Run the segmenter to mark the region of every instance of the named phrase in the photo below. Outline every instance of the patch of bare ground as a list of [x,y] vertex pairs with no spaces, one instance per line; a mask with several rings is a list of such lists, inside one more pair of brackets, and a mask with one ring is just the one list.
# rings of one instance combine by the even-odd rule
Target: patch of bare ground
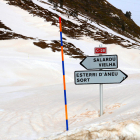
[[[77,48],[71,43],[64,41],[63,42],[63,50],[64,54],[71,56],[73,58],[78,58],[83,59],[85,56],[83,52],[78,48]],[[35,42],[34,41],[34,45],[35,45],[43,49],[47,48],[51,48],[53,52],[59,51],[57,52],[61,51],[61,45],[60,41],[56,40],[53,40],[52,43],[45,43],[45,41]]]
[[11,29],[3,24],[0,19],[0,28],[6,29],[11,31]]

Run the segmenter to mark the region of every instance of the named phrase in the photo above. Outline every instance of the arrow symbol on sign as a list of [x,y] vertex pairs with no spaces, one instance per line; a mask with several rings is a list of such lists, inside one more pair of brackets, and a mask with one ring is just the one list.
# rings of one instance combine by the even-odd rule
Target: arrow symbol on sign
[[82,84],[115,84],[123,82],[128,76],[129,75],[127,75],[123,72],[120,70],[96,70],[92,71],[75,71],[74,75],[75,79],[75,84],[79,85]]
[[85,68],[90,70],[91,69],[113,69],[118,68],[118,59],[117,55],[103,55],[101,56],[88,56],[83,59],[80,63],[80,65],[81,65]]

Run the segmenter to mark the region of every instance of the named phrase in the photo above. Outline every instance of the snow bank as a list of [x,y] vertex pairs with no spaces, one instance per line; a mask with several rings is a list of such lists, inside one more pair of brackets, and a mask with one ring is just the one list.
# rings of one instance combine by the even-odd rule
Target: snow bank
[[66,140],[64,139],[70,140],[74,139],[79,140],[92,140],[96,139],[101,140],[125,140],[123,139],[132,140],[139,140],[140,138],[140,124],[138,122],[130,121],[126,121],[118,124],[109,124],[102,126],[98,126],[94,127],[94,126],[88,128],[84,128],[76,129],[70,132],[66,132],[63,134],[57,134],[57,136],[53,136],[46,138],[41,138],[37,140]]

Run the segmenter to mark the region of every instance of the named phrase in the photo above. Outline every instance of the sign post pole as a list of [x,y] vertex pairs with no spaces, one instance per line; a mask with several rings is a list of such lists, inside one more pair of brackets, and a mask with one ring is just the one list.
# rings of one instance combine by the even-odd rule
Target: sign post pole
[[[103,115],[103,84],[100,84],[99,89],[100,87],[100,116]],[[99,44],[99,48],[100,47],[102,47],[102,43],[101,46]],[[99,54],[100,57],[102,54]],[[100,70],[102,70],[101,68]]]
[[100,116],[103,115],[103,84],[100,84]]

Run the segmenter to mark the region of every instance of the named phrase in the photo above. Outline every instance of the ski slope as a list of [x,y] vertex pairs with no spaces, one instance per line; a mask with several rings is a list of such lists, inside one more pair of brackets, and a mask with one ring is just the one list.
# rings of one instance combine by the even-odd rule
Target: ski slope
[[[122,84],[113,84],[103,85],[103,97],[104,115],[99,118],[99,85],[85,85],[79,86],[74,84],[74,71],[79,70],[84,70],[84,68],[79,64],[81,60],[72,58],[68,56],[64,56],[65,61],[66,81],[67,94],[68,110],[69,130],[67,133],[65,130],[65,110],[64,106],[63,83],[62,71],[61,52],[52,52],[51,48],[41,49],[33,44],[34,40],[12,39],[14,40],[0,40],[0,62],[1,66],[0,71],[0,140],[32,140],[55,139],[59,140],[72,139],[84,140],[97,139],[112,139],[116,140],[121,139],[140,139],[139,130],[140,132],[140,113],[139,109],[140,103],[140,49],[127,49],[115,44],[107,45],[101,44],[107,48],[107,54],[118,54],[118,69],[120,69],[128,75],[128,77]],[[27,12],[17,7],[7,5],[5,1],[0,0],[0,19],[5,25],[9,27],[15,32],[20,34],[38,39],[44,39],[50,41],[55,39],[59,40],[59,27],[54,26],[38,17],[34,17]],[[94,47],[98,47],[101,43],[88,37],[83,37],[79,40],[71,39],[63,35],[67,40],[69,42],[73,43],[76,47],[81,49],[87,55],[94,55]],[[37,0],[33,2],[39,2]]]

